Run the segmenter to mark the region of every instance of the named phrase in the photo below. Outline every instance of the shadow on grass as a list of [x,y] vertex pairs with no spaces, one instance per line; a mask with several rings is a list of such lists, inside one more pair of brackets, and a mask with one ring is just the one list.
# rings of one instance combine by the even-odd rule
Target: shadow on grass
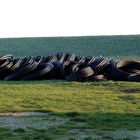
[[[140,128],[140,113],[100,113],[92,114],[72,112],[68,112],[63,114],[61,113],[56,113],[54,114],[65,116],[69,118],[71,122],[79,123],[85,123],[86,125],[82,127],[88,129],[92,129],[109,130],[123,129],[134,130],[139,130]],[[79,127],[78,126],[74,126],[77,127]],[[80,127],[82,126],[79,126]]]
[[[55,117],[57,118],[58,116],[69,120],[67,124],[68,125],[65,125],[66,128],[75,129],[73,128],[82,129],[91,129],[108,130],[115,130],[119,129],[134,130],[140,130],[140,113],[104,113],[100,112],[94,113],[87,113],[81,112],[83,113],[77,112],[66,112],[62,113],[58,112],[53,112],[50,110],[42,111],[44,110],[33,110],[30,112],[39,112],[46,113],[50,116],[48,117]],[[84,125],[75,125],[80,123],[81,124],[83,123]],[[31,111],[26,111],[29,112]],[[25,110],[24,112],[26,112]]]
[[[59,116],[66,118],[68,118],[69,122],[68,123],[65,127],[70,128],[87,129],[91,129],[108,130],[115,130],[119,129],[134,130],[140,130],[140,113],[97,113],[91,114],[93,113],[87,113],[71,112],[67,112],[63,113],[53,112],[49,110],[50,111],[42,111],[40,112],[49,113],[49,115],[56,116],[56,117]],[[85,125],[76,125],[78,123],[82,123]],[[40,110],[36,111],[39,112],[39,111]],[[73,125],[74,123],[75,125]]]
[[31,80],[27,81],[4,81],[0,80],[0,84],[5,84],[16,85],[14,84],[19,85],[23,85],[28,84],[26,85],[31,84],[47,84],[45,83],[50,84],[56,84],[69,83],[64,80],[41,80],[29,81]]
[[[34,124],[38,124],[36,123],[42,121],[44,122],[45,120],[49,123],[53,122],[53,121],[57,122],[57,118],[61,118],[62,122],[64,120],[69,120],[62,124],[59,122],[61,124],[53,125],[49,126],[47,129],[44,127],[40,127],[35,125],[35,127],[26,128],[26,121],[23,128],[19,128],[12,130],[9,128],[4,128],[0,127],[0,137],[3,138],[11,138],[11,137],[15,138],[16,136],[20,137],[24,137],[40,139],[45,138],[51,138],[51,139],[65,137],[76,137],[76,136],[80,137],[84,136],[84,138],[97,135],[101,137],[105,137],[106,139],[116,137],[112,135],[114,131],[118,135],[120,134],[121,137],[125,137],[122,135],[130,132],[134,133],[138,130],[140,130],[140,113],[93,113],[95,114],[88,113],[68,112],[63,113],[59,113],[48,111],[45,112],[49,114],[48,115],[47,118],[42,118],[41,120],[38,116],[38,120],[36,117]],[[29,119],[28,122],[29,124]],[[138,136],[139,138],[139,133]]]

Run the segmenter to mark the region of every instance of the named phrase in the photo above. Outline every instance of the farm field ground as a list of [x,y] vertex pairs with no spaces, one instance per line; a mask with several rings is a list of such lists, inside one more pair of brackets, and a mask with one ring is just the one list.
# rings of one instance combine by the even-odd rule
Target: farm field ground
[[90,55],[98,57],[101,55],[104,57],[110,57],[117,58],[115,57],[131,59],[134,58],[140,58],[140,35],[129,35],[127,36],[93,36],[73,37],[57,37],[27,38],[15,38],[5,39],[7,38],[0,39],[0,55],[11,54],[15,56],[28,56],[33,55],[31,56],[42,55],[46,55],[54,53],[63,52],[73,52],[78,55]]
[[[0,139],[8,140],[16,140],[23,139],[27,140],[31,139],[44,140],[56,139],[61,140],[90,140],[94,139],[99,140],[129,140],[140,139],[140,83],[132,82],[115,82],[111,81],[105,82],[87,82],[83,83],[79,82],[69,82],[58,80],[48,80],[44,81],[8,81],[10,82],[0,81]],[[29,55],[33,56],[38,55],[46,55],[57,52],[66,51],[74,52],[79,55],[91,55],[98,56],[101,54],[106,57],[111,57],[115,58],[118,57],[125,59],[140,59],[140,36],[103,36],[101,37],[86,37],[54,38],[33,38],[11,39],[0,39],[0,54],[2,55],[12,53],[15,57]]]

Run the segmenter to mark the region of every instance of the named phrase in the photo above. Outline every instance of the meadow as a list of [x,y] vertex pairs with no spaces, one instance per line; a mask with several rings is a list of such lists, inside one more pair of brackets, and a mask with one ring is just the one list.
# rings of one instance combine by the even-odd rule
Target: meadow
[[73,52],[78,55],[90,55],[98,57],[101,55],[104,57],[115,57],[131,59],[134,58],[139,58],[140,56],[140,35],[130,35],[126,36],[92,36],[72,37],[52,37],[32,38],[6,38],[0,39],[0,55],[11,54],[15,56],[28,56],[45,55],[52,54],[60,52]]

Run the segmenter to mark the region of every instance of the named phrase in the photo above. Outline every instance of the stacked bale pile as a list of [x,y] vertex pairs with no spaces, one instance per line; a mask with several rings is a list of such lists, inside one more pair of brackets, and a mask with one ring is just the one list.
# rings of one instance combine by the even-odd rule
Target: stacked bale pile
[[15,58],[11,55],[0,56],[0,80],[33,80],[54,79],[64,79],[68,81],[103,81],[107,80],[122,81],[133,81],[140,82],[140,62],[136,61],[129,61],[117,60],[105,58],[96,58],[92,56],[77,56],[73,53],[57,53],[57,54],[46,56],[27,57]]

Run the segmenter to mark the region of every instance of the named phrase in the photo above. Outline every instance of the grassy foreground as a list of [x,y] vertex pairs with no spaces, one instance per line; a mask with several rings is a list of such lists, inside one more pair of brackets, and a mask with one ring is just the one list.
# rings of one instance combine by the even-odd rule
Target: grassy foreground
[[140,83],[120,82],[101,82],[85,83],[71,82],[71,83],[63,81],[42,81],[22,82],[16,81],[18,82],[0,82],[0,112],[9,112],[26,111],[30,111],[30,110],[34,111],[38,110],[43,111],[49,111],[57,113],[75,112],[88,114],[103,113],[140,113]]
[[[140,139],[140,83],[120,82],[104,82],[82,83],[73,82],[71,83],[64,81],[57,81],[30,81],[29,82],[13,81],[6,82],[0,81],[0,140],[20,140],[18,139],[27,140],[33,139],[42,140],[58,139],[63,140],[83,140],[100,139],[107,140],[111,139],[120,140]],[[101,54],[105,57],[111,57],[115,58],[119,56],[121,58],[130,59],[134,58],[139,60],[140,56],[140,35],[135,35],[131,36],[98,36],[76,37],[67,37],[23,38],[0,39],[0,55],[12,54],[16,57],[23,56],[27,56],[46,55],[59,52],[73,52],[78,55],[89,55],[98,56]],[[43,116],[35,117],[36,116],[26,117],[5,117],[1,115],[4,112],[23,112],[25,111],[32,111],[49,113],[47,117]]]
[[[0,112],[14,112],[33,111],[50,112],[51,115],[62,116],[65,118],[69,119],[66,125],[56,126],[49,128],[48,131],[43,129],[42,134],[49,136],[61,135],[72,129],[79,129],[102,130],[110,130],[110,131],[123,129],[124,130],[140,130],[140,83],[120,82],[103,82],[85,83],[81,83],[73,82],[71,83],[63,81],[39,81],[33,82],[29,82],[0,82]],[[1,129],[4,127],[0,126],[0,135],[9,130]],[[54,130],[59,132],[58,134],[53,131]],[[78,125],[79,123],[83,123],[82,125]]]

